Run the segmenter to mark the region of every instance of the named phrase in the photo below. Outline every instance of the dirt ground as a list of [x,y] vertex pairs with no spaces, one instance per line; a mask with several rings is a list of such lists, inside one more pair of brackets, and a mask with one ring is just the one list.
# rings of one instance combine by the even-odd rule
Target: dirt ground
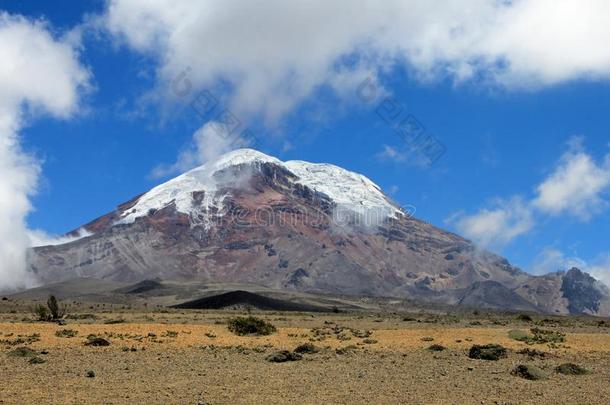
[[[557,318],[550,319],[536,318],[530,322],[516,320],[514,315],[487,315],[474,317],[429,315],[357,314],[255,313],[277,326],[277,332],[269,336],[237,336],[228,331],[226,321],[240,313],[219,311],[113,312],[68,317],[65,325],[35,321],[29,313],[0,313],[0,404],[73,404],[174,403],[178,404],[293,403],[322,403],[495,404],[548,403],[607,404],[610,397],[610,330],[607,323],[593,319]],[[535,326],[565,333],[565,342],[558,344],[528,344],[508,338],[508,331],[515,329],[526,331]],[[266,362],[267,355],[278,350],[290,350],[307,341],[320,349],[317,353],[303,355],[303,360],[280,363]],[[471,345],[497,343],[509,349],[507,357],[492,361],[470,359],[467,354]],[[547,373],[548,379],[531,381],[510,374],[516,364],[534,364]],[[569,376],[555,373],[555,366],[571,361],[590,370],[589,375]],[[10,352],[19,347],[30,347],[44,363],[30,364],[31,357],[13,357]],[[103,337],[111,343],[106,347],[85,346],[89,334]],[[524,347],[544,352],[544,358],[518,354]],[[74,331],[75,337],[58,337],[55,332],[66,329]],[[443,345],[447,350],[433,352],[427,348],[432,344]]]

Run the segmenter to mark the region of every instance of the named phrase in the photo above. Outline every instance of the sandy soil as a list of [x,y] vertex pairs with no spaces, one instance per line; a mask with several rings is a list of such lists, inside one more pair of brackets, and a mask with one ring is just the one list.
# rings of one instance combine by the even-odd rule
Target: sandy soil
[[[235,314],[202,312],[161,314],[100,314],[97,320],[70,320],[63,326],[52,323],[27,322],[21,314],[0,316],[0,403],[12,404],[43,403],[68,404],[72,403],[105,404],[140,403],[212,404],[233,403],[377,403],[443,404],[594,403],[605,404],[610,396],[610,328],[572,324],[545,327],[566,332],[566,342],[555,347],[547,345],[528,345],[508,338],[508,330],[526,329],[532,325],[513,322],[510,317],[501,322],[439,321],[434,323],[406,322],[396,317],[337,316],[298,314],[259,314],[279,327],[275,334],[262,337],[234,336],[222,322]],[[264,358],[278,349],[291,350],[304,342],[312,342],[321,349],[317,354],[305,354],[301,362],[271,363]],[[510,349],[508,357],[497,361],[468,359],[468,350],[472,344],[498,343]],[[529,382],[509,373],[516,364],[534,364],[548,372],[549,379]],[[28,358],[10,356],[8,352],[21,345],[15,340],[29,338],[32,342],[24,344],[38,352],[44,364],[30,364]],[[592,371],[585,376],[565,376],[554,372],[555,365],[572,361]],[[107,347],[84,346],[89,334],[107,338],[111,344]],[[548,357],[532,359],[516,352],[526,347],[544,351]],[[54,335],[60,329],[74,329],[78,336],[68,338]],[[446,351],[433,352],[426,349],[434,343],[446,346]],[[351,330],[372,332],[369,337],[359,337]],[[104,324],[110,319],[125,319],[124,323]],[[95,377],[86,377],[88,370],[94,371]]]

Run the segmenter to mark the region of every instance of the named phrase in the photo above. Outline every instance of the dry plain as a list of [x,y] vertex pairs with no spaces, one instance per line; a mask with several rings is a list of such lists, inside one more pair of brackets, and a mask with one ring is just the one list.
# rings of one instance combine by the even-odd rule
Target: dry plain
[[[311,403],[508,404],[607,403],[610,396],[610,326],[608,320],[586,317],[552,317],[534,316],[531,321],[517,319],[515,314],[471,313],[458,315],[342,312],[338,314],[262,312],[251,313],[277,326],[277,331],[269,336],[237,336],[229,331],[226,324],[229,319],[247,313],[239,310],[207,311],[124,309],[119,307],[91,306],[69,314],[62,324],[36,321],[25,305],[13,306],[3,302],[0,313],[0,404],[53,403],[121,404],[160,403],[192,404],[259,403]],[[509,330],[528,330],[533,327],[565,333],[565,342],[558,344],[528,344],[509,338]],[[494,361],[468,358],[470,346],[498,343],[508,349],[507,357]],[[312,343],[319,351],[303,354],[301,360],[275,363],[265,359],[277,350],[293,350],[303,343]],[[510,374],[517,364],[535,365],[545,373],[545,379],[532,381]],[[565,375],[555,372],[555,367],[566,362],[575,363],[590,371],[585,375]],[[41,364],[32,364],[31,357],[13,356],[18,347],[29,347]],[[85,345],[90,335],[105,338],[111,345],[103,347]],[[443,351],[429,350],[432,344],[443,346]],[[61,336],[61,330],[71,330],[72,337]],[[522,354],[523,349],[530,349],[530,354]]]

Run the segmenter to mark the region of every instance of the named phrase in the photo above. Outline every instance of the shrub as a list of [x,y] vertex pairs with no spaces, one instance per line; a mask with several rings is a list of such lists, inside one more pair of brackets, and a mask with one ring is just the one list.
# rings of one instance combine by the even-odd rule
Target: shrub
[[118,318],[114,319],[108,319],[104,321],[104,324],[120,324],[125,322],[126,321],[122,318]]
[[307,353],[309,354],[316,353],[320,350],[316,347],[316,346],[311,343],[305,343],[298,346],[294,349],[294,352],[302,354]]
[[29,361],[30,364],[42,364],[46,362],[43,358],[36,356],[37,357],[32,357]]
[[36,305],[33,310],[34,314],[37,316],[39,321],[56,321],[60,319],[64,316],[65,312],[57,299],[54,295],[50,295],[45,306],[41,304]]
[[532,359],[538,357],[536,358],[544,359],[550,356],[551,356],[550,353],[545,352],[534,349],[526,348],[523,349],[518,351],[517,350],[517,354],[525,355]]
[[533,365],[526,365],[520,364],[515,367],[511,372],[511,374],[525,379],[532,380],[540,380],[548,378],[548,375],[541,369]]
[[473,345],[469,352],[469,357],[473,359],[489,360],[496,361],[507,356],[507,350],[500,345],[494,344],[488,344],[486,345]]
[[423,337],[422,336],[421,341],[427,342],[434,341],[434,338],[432,337],[425,336],[427,337]]
[[508,337],[515,340],[520,341],[527,341],[532,336],[527,333],[527,332],[520,330],[510,330],[508,333]]
[[8,356],[15,357],[34,357],[38,354],[37,353],[36,351],[28,347],[19,347],[15,349],[9,352],[8,351]]
[[582,375],[589,374],[588,370],[582,367],[572,363],[563,363],[555,368],[555,372],[566,375]]
[[527,314],[519,314],[516,318],[517,320],[527,322],[532,322],[533,320],[531,316]]
[[537,328],[533,328],[530,330],[533,335],[533,343],[560,343],[565,342],[565,334],[558,331],[554,331]]
[[71,329],[60,329],[55,332],[55,336],[65,338],[71,338],[77,336],[78,332],[78,331]]
[[302,359],[301,355],[297,353],[291,352],[284,350],[285,351],[281,351],[275,352],[266,357],[266,361],[279,363],[283,362],[292,361],[297,361]]
[[269,335],[273,333],[277,330],[272,324],[262,319],[251,316],[246,317],[237,317],[233,318],[228,321],[228,330],[237,335],[243,336],[246,335]]
[[538,328],[532,328],[529,333],[519,330],[513,330],[509,331],[508,336],[512,339],[524,342],[528,344],[540,344],[549,343],[553,344],[565,342],[565,334],[557,331],[546,330]]
[[47,307],[42,305],[43,304],[38,304],[34,307],[33,311],[36,316],[37,316],[39,321],[44,321],[42,322],[51,321],[52,319],[51,315],[49,312]]
[[107,340],[103,338],[93,335],[89,335],[85,344],[87,346],[92,346],[96,347],[109,346],[110,344],[111,343]]
[[433,351],[444,351],[446,348],[443,346],[438,344],[434,344],[430,346],[429,345],[428,350]]
[[63,309],[60,306],[59,302],[54,295],[50,295],[48,301],[47,299],[47,304],[52,320],[57,320],[63,317],[64,313]]

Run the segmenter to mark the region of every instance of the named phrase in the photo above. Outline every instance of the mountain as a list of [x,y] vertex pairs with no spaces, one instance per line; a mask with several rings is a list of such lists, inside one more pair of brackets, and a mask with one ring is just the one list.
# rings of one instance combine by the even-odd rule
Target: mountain
[[610,294],[605,286],[577,269],[536,277],[515,268],[504,258],[477,248],[472,242],[415,218],[390,199],[369,178],[332,165],[292,161],[284,162],[251,149],[242,149],[230,153],[171,180],[117,207],[115,211],[92,221],[73,233],[87,236],[62,245],[36,247],[30,251],[30,269],[43,284],[81,277],[128,283],[154,279],[250,283],[281,290],[348,295],[409,298],[432,303],[555,313],[577,313],[604,314],[610,311]]

